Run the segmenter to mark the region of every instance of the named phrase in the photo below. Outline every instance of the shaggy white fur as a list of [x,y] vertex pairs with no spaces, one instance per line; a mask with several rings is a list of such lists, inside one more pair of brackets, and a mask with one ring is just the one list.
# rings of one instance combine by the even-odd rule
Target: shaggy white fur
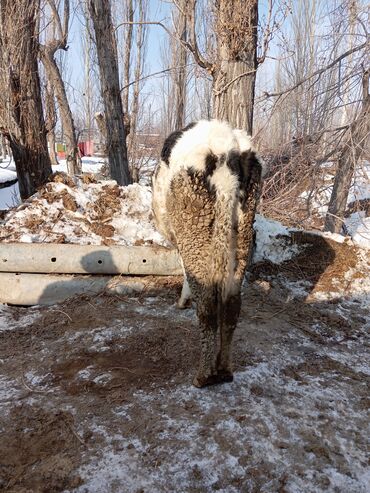
[[[169,167],[161,161],[157,177],[153,181],[161,183],[161,188],[166,191],[174,175],[181,169],[192,168],[199,171],[205,171],[206,159],[211,153],[216,156],[227,155],[233,151],[244,152],[252,148],[251,138],[246,131],[238,129],[232,129],[228,123],[216,120],[207,121],[202,119],[192,128],[184,132],[174,146],[171,152]],[[211,184],[215,186],[218,193],[230,193],[237,188],[237,180],[226,166],[219,166],[211,178]]]
[[206,157],[211,153],[217,156],[226,155],[233,150],[240,150],[240,142],[244,151],[249,139],[249,148],[251,148],[250,144],[250,140],[247,134],[240,130],[235,133],[228,123],[215,120],[207,121],[201,120],[192,128],[184,132],[172,150],[171,155],[170,166],[174,174],[180,168],[186,168],[191,167],[197,170],[204,170]]
[[239,129],[234,129],[233,132],[235,136],[237,139],[240,151],[240,152],[244,152],[250,149],[252,149],[251,137],[246,131]]
[[[218,156],[225,156],[234,151],[245,152],[253,149],[250,136],[244,130],[232,128],[228,123],[216,120],[201,120],[191,128],[183,132],[171,151],[169,165],[162,161],[160,162],[156,173],[153,179],[153,201],[156,205],[158,220],[158,228],[164,235],[163,222],[158,218],[166,216],[166,195],[173,177],[182,169],[190,168],[200,171],[205,171],[207,157],[211,154]],[[238,187],[237,177],[231,172],[226,163],[222,164],[218,161],[217,168],[209,179],[211,185],[215,186],[218,197],[233,197]],[[262,168],[262,176],[264,172],[263,161],[259,158]]]

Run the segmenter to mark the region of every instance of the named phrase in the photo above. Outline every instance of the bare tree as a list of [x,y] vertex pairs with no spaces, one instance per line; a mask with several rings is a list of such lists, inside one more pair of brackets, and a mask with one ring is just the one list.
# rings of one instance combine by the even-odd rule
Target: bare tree
[[94,40],[92,23],[88,12],[86,3],[81,4],[82,22],[82,40],[83,56],[82,61],[84,68],[84,77],[81,86],[81,92],[83,97],[79,102],[78,108],[79,114],[79,118],[82,124],[81,129],[83,134],[89,141],[94,139],[95,131],[96,127],[95,122],[95,114],[101,105],[100,98],[100,89],[96,49]]
[[89,0],[88,6],[94,27],[101,83],[102,98],[104,103],[107,144],[107,149],[112,178],[116,180],[119,185],[128,185],[131,181],[128,164],[126,142],[126,134],[124,124],[124,117],[119,82],[119,78],[117,56],[117,47],[111,17],[110,2],[107,0]]
[[348,130],[348,135],[342,147],[342,150],[338,160],[338,165],[325,223],[325,230],[335,233],[340,233],[347,204],[348,197],[356,165],[364,151],[366,144],[369,140],[370,124],[370,109],[369,76],[370,72],[368,68],[363,75],[363,96],[362,109],[356,120],[350,126]]
[[129,114],[129,97],[131,66],[131,56],[133,37],[133,29],[134,13],[133,0],[129,0],[126,2],[127,14],[127,19],[128,23],[127,28],[125,35],[124,53],[123,68],[123,83],[124,87],[122,91],[123,106],[123,110],[126,116]]
[[[257,58],[258,24],[258,0],[216,0],[212,1],[215,14],[215,29],[217,44],[216,54],[212,51],[205,56],[198,45],[197,20],[198,4],[197,0],[189,0],[183,5],[177,0],[172,0],[181,13],[185,16],[188,27],[188,34],[185,40],[182,32],[176,32],[176,37],[183,47],[189,51],[200,68],[206,70],[212,78],[213,84],[213,116],[228,121],[235,127],[246,129],[250,133],[252,132],[255,83],[258,64],[264,61],[271,36],[273,31],[271,27],[271,14],[265,30],[262,55]],[[161,22],[148,22],[146,23],[160,26],[173,38],[173,34],[169,28]],[[272,12],[272,0],[269,7]]]
[[[270,73],[265,74],[265,81],[260,78],[256,103],[258,131],[255,138],[267,161],[271,163],[270,172],[265,180],[262,205],[263,212],[290,225],[323,228],[322,206],[326,206],[328,193],[332,189],[331,175],[335,162],[347,161],[345,155],[351,155],[352,168],[339,163],[337,180],[346,182],[350,187],[353,183],[354,170],[360,167],[360,148],[366,148],[365,133],[362,139],[355,129],[356,114],[361,99],[361,75],[367,63],[367,50],[369,45],[367,27],[363,20],[366,16],[364,3],[355,9],[356,0],[345,0],[335,3],[332,8],[324,0],[298,0],[292,4],[292,11],[287,22],[288,28],[279,30],[279,38],[283,41],[276,51],[276,60],[270,62],[271,72],[275,72],[275,86],[272,91]],[[334,221],[334,216],[342,217],[330,207],[329,213],[334,214],[329,221]],[[344,221],[339,219],[339,231]]]
[[175,21],[175,28],[179,35],[182,43],[180,44],[173,44],[173,65],[178,67],[176,71],[172,72],[172,76],[175,93],[174,99],[175,101],[175,129],[180,129],[184,127],[185,123],[186,90],[187,86],[187,72],[188,52],[183,45],[183,44],[187,42],[188,34],[188,25],[187,0],[179,0],[178,4],[179,6],[178,12]]
[[50,81],[47,80],[45,90],[45,114],[46,120],[47,136],[48,146],[51,163],[53,165],[58,165],[55,147],[56,147],[55,127],[57,120],[57,115],[55,105],[55,101],[53,87]]
[[189,0],[186,4],[186,11],[180,2],[173,0],[177,7],[186,16],[188,27],[188,35],[186,40],[178,33],[181,44],[191,52],[196,63],[212,77],[213,85],[213,117],[228,121],[235,127],[245,129],[252,134],[255,83],[258,64],[257,54],[258,28],[258,0],[214,0],[213,6],[215,17],[216,50],[205,55],[201,52],[198,41],[197,28],[197,0]]
[[130,133],[128,137],[128,152],[130,159],[130,166],[133,182],[139,182],[139,174],[140,162],[138,150],[138,141],[137,136],[140,113],[140,93],[142,84],[141,79],[143,74],[145,58],[145,51],[146,31],[147,29],[145,24],[148,4],[146,0],[137,0],[138,16],[138,24],[135,35],[136,41],[135,45],[136,51],[133,89],[132,96],[132,100],[130,116]]
[[22,200],[35,193],[39,186],[45,183],[51,172],[51,165],[47,147],[46,130],[43,115],[40,82],[38,68],[38,47],[39,13],[40,4],[39,0],[2,0],[0,6],[0,130],[8,138],[16,166],[20,193]]
[[216,24],[218,61],[212,67],[214,83],[214,117],[228,121],[235,127],[246,129],[251,135],[253,126],[254,95],[257,66],[257,38],[258,16],[258,0],[217,0],[215,7],[217,20]]
[[55,59],[55,53],[59,50],[67,50],[70,10],[70,4],[69,0],[64,0],[63,11],[63,18],[62,20],[58,9],[59,3],[54,0],[46,0],[51,10],[51,21],[55,26],[55,31],[57,35],[46,41],[44,44],[40,43],[40,56],[45,69],[47,78],[53,86],[58,103],[60,116],[62,122],[64,137],[66,141],[67,161],[67,167],[69,174],[75,174],[81,171],[81,164],[79,156],[75,126],[68,100],[64,83],[57,63]]

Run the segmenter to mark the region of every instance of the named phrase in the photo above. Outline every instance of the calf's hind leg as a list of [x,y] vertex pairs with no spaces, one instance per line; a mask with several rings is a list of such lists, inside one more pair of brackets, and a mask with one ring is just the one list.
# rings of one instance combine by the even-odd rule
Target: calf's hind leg
[[[201,351],[198,370],[193,380],[193,384],[197,387],[203,387],[214,384],[218,382],[216,368],[217,334],[218,325],[217,322],[217,303],[216,294],[212,288],[196,285],[198,286],[191,286],[197,306],[197,314],[199,322],[200,340]],[[194,284],[190,281],[191,285]]]
[[230,352],[231,354],[231,347],[234,331],[236,327],[240,311],[241,303],[241,298],[240,293],[228,297],[226,301],[222,303],[220,318],[220,347],[217,359],[217,373],[219,382],[231,382],[233,379],[233,375]]
[[184,309],[190,307],[191,307],[191,292],[186,273],[185,268],[181,259],[184,277],[181,295],[178,301],[177,306],[179,309]]

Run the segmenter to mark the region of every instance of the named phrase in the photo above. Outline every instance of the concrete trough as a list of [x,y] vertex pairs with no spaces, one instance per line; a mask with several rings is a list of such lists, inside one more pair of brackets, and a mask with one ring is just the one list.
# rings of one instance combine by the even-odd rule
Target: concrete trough
[[44,244],[0,243],[0,303],[20,305],[48,305],[60,302],[72,296],[82,294],[95,294],[105,291],[123,294],[142,291],[147,286],[142,276],[170,276],[183,274],[177,250],[156,246],[139,246],[135,247],[113,246],[74,245],[70,244]]
[[179,257],[176,250],[157,246],[109,246],[58,244],[46,243],[42,244],[30,243],[0,243],[0,272],[47,273],[70,274],[109,274],[114,275],[118,274],[131,275],[177,275],[182,273]]
[[77,275],[65,275],[17,273],[8,273],[0,272],[0,302],[8,304],[25,306],[40,305],[51,305],[65,300],[71,297],[84,294],[89,295],[95,295],[103,292],[112,293],[120,295],[126,295],[143,291],[148,285],[144,278],[133,278],[105,276]]

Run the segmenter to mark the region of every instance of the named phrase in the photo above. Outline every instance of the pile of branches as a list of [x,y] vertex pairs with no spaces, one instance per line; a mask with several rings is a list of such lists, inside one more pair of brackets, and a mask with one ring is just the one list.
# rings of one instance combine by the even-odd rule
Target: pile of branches
[[316,191],[324,185],[324,173],[321,166],[322,162],[317,157],[317,143],[309,139],[303,140],[294,139],[291,143],[282,145],[278,150],[262,152],[262,157],[266,163],[267,171],[264,181],[260,206],[260,212],[291,227],[305,227],[312,218],[311,200],[314,196]]

